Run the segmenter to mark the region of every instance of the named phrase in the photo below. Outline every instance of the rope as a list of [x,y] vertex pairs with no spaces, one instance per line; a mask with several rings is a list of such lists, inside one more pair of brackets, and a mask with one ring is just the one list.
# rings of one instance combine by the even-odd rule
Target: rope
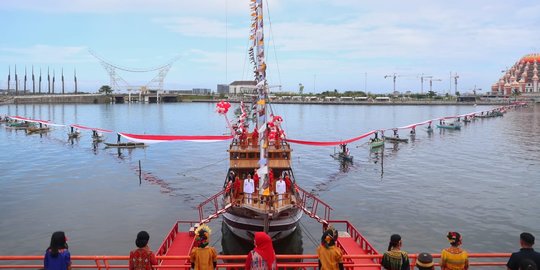
[[[229,157],[219,160],[216,162],[205,165],[201,167],[195,168],[188,170],[187,170],[183,172],[178,172],[177,174],[179,175],[186,176],[186,174],[191,172],[197,170],[203,169],[217,164],[224,161],[229,159]],[[195,177],[191,176],[191,177],[196,178],[198,177]]]
[[270,34],[271,38],[270,40],[274,49],[274,53],[276,64],[276,65],[278,76],[279,85],[282,85],[281,77],[280,72],[278,60],[277,55],[277,51],[275,45],[274,36],[272,28],[272,24],[270,16],[270,12],[269,7],[268,0],[266,0],[266,5],[268,17],[268,19],[270,30]]

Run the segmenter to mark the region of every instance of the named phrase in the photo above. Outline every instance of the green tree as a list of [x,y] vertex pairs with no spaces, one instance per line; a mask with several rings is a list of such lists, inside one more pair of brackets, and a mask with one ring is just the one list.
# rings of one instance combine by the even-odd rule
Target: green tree
[[110,95],[113,91],[111,87],[107,85],[104,85],[99,88],[98,92],[103,94]]
[[517,101],[517,97],[521,95],[521,92],[517,89],[513,89],[512,93],[512,97],[513,96],[515,101]]
[[431,90],[430,90],[427,95],[429,95],[427,96],[431,99],[433,99],[434,96],[436,96],[436,92]]

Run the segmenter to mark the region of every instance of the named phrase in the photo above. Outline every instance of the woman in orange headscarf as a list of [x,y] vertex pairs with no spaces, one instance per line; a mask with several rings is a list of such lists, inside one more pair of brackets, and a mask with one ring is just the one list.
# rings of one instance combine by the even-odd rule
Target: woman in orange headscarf
[[253,250],[249,252],[246,260],[245,269],[248,270],[276,270],[277,268],[274,249],[272,243],[272,241],[268,234],[261,232],[256,232],[254,238],[254,244],[255,246]]

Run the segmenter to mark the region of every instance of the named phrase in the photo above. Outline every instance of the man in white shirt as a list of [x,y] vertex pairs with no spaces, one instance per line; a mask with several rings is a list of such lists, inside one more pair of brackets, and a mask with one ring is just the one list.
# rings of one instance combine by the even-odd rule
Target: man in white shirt
[[251,177],[251,174],[248,174],[247,178],[244,180],[244,184],[243,189],[246,199],[247,197],[247,202],[248,204],[252,204],[252,194],[254,193],[255,189],[254,185],[254,181]]
[[283,205],[283,194],[287,193],[286,192],[286,184],[283,178],[281,176],[276,182],[276,192],[278,195],[278,206]]

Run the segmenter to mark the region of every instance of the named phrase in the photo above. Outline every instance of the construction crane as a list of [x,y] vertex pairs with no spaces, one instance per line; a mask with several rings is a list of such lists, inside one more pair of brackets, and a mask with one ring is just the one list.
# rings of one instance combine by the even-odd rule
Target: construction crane
[[433,78],[433,76],[429,75],[425,75],[423,72],[421,75],[420,73],[421,89],[421,94],[423,94],[423,83],[425,80]]
[[430,92],[432,92],[432,85],[433,81],[443,81],[440,79],[436,79],[430,78],[429,83],[430,81]]
[[457,91],[458,78],[460,78],[458,74],[456,73],[454,73],[453,77],[451,73],[451,79],[454,79],[455,89],[455,94],[457,97],[458,89]]
[[393,94],[395,93],[396,89],[396,78],[399,76],[395,73],[392,74],[394,75],[386,75],[384,76],[385,80],[387,78],[393,78]]

